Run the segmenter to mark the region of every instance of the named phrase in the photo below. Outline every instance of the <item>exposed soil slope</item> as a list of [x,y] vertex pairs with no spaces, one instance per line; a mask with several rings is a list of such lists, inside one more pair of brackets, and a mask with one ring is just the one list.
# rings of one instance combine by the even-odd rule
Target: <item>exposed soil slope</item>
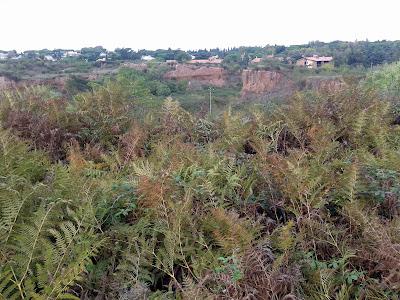
[[283,73],[275,71],[257,70],[244,70],[242,73],[242,81],[243,85],[241,94],[243,99],[253,95],[264,95],[279,92],[285,90],[289,91],[292,90],[294,85],[292,81],[283,74]]
[[212,85],[218,87],[223,87],[226,83],[226,78],[225,70],[220,67],[214,67],[202,66],[200,67],[184,65],[177,65],[175,69],[166,73],[164,76],[166,79],[181,80],[187,80],[190,87],[194,87],[204,85]]

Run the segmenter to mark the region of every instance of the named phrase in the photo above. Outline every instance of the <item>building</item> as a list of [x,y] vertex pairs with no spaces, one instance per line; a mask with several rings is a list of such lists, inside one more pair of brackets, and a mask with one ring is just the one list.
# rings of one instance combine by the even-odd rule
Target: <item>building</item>
[[62,51],[62,56],[63,58],[70,57],[79,57],[81,54],[80,53],[73,50],[68,50],[63,52]]
[[8,57],[8,53],[0,53],[0,60],[6,60]]
[[207,59],[193,59],[187,62],[187,63],[192,64],[221,64],[223,60],[221,59],[217,56],[212,56]]
[[297,66],[303,66],[309,68],[317,68],[330,63],[333,61],[333,57],[329,57],[314,55],[311,57],[304,57],[298,60],[296,63]]
[[44,60],[49,61],[53,61],[53,62],[57,60],[52,56],[50,55],[45,55],[44,58]]
[[141,55],[141,60],[148,61],[154,60],[155,58],[150,55],[143,55],[142,57]]
[[178,64],[178,61],[176,60],[166,60],[166,64],[172,66],[174,66]]
[[262,58],[257,57],[251,60],[252,65],[253,64],[256,64],[262,62]]
[[98,67],[102,68],[107,65],[107,58],[105,57],[101,57],[103,58],[99,58],[94,62],[96,62],[96,66],[100,66]]

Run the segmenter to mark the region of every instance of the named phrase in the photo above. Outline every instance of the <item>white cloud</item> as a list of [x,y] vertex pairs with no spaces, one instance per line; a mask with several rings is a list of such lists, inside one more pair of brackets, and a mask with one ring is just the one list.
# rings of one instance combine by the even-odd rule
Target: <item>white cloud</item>
[[364,1],[338,0],[334,1],[318,0],[284,0],[266,1],[258,0],[232,1],[204,0],[200,1],[184,0],[130,0],[115,0],[111,1],[95,0],[1,0],[0,5],[1,14],[0,23],[0,49],[15,49],[20,50],[50,48],[80,48],[86,46],[102,45],[110,49],[118,47],[130,47],[136,49],[176,48],[189,49],[248,45],[283,44],[305,43],[312,40],[330,41],[335,40],[357,40],[400,39],[400,27],[397,22],[400,5],[397,0]]

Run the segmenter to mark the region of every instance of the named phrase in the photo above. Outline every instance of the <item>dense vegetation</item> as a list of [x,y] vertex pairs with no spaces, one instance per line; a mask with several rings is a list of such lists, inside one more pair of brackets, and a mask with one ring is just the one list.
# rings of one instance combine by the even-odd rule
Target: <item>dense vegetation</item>
[[82,48],[73,57],[63,56],[76,51],[59,49],[51,50],[45,49],[35,51],[31,50],[20,53],[13,51],[0,51],[0,54],[6,55],[8,59],[0,61],[0,76],[5,76],[15,79],[19,79],[31,76],[36,73],[72,73],[87,72],[102,65],[104,59],[107,67],[111,68],[121,62],[128,61],[139,62],[143,56],[150,56],[160,63],[169,60],[175,60],[179,62],[189,61],[193,56],[197,59],[206,59],[212,56],[217,56],[224,59],[223,66],[229,70],[242,69],[248,67],[251,60],[256,57],[274,56],[274,59],[269,62],[273,66],[287,67],[303,56],[320,55],[333,56],[335,67],[367,68],[378,65],[400,61],[400,41],[364,41],[347,42],[337,41],[326,43],[317,41],[302,45],[283,46],[279,45],[268,45],[261,47],[242,47],[226,49],[207,49],[183,51],[179,49],[135,50],[128,48],[120,48],[110,51],[101,46]]
[[250,106],[243,110],[229,110],[213,118],[189,112],[170,97],[161,102],[164,86],[158,88],[157,76],[143,75],[126,70],[100,84],[77,82],[72,97],[65,98],[43,86],[26,88],[2,93],[0,101],[0,299],[326,299],[397,299],[400,291],[400,171],[399,64],[384,67],[371,73],[361,83],[353,83],[334,93],[305,91],[297,94],[282,105]]

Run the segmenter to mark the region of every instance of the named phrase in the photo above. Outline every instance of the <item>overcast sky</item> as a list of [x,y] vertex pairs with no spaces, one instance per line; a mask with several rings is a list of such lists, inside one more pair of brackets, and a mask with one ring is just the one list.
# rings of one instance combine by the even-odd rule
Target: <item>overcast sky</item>
[[270,44],[297,44],[317,40],[323,41],[344,40],[400,40],[400,0],[381,0],[377,1],[365,0],[289,0],[195,0],[107,0],[0,0],[0,50],[12,50],[70,48],[79,49],[83,47],[101,45],[111,50],[117,47],[129,47],[135,49],[179,48],[184,49],[194,49],[218,47],[222,48],[242,45],[255,46]]

